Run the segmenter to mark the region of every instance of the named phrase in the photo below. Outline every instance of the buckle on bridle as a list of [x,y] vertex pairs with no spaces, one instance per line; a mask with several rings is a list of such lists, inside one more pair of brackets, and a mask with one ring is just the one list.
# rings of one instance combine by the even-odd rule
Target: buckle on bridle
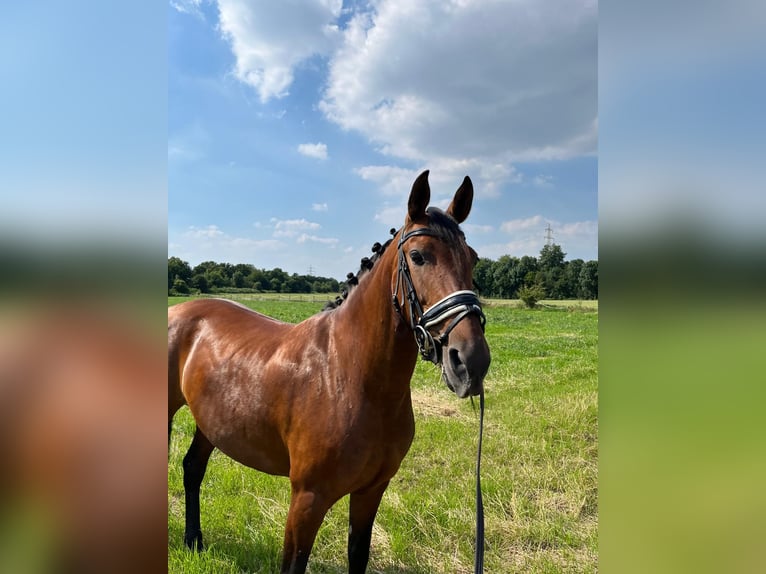
[[441,346],[437,347],[437,343],[429,332],[421,325],[419,324],[414,327],[414,335],[421,355],[423,359],[438,364],[441,358],[440,355]]

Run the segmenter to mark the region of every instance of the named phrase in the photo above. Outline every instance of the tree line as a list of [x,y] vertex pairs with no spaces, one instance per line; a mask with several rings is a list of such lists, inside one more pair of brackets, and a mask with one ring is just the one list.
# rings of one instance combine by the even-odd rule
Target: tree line
[[[566,261],[565,254],[559,245],[552,244],[543,246],[539,257],[529,256],[518,257],[505,255],[496,260],[480,257],[473,272],[474,286],[480,295],[491,298],[522,299],[532,294],[534,299],[598,299],[598,261],[577,259]],[[185,295],[195,293],[212,293],[237,291],[248,292],[305,293],[338,293],[347,286],[336,279],[309,275],[289,274],[278,267],[271,270],[260,269],[250,264],[235,264],[206,261],[194,267],[177,257],[169,257],[168,262],[168,294],[173,295]]]
[[514,299],[519,298],[524,299],[523,293],[533,290],[537,295],[536,299],[598,299],[598,261],[577,259],[566,261],[565,254],[559,245],[552,244],[543,246],[539,257],[527,256],[517,257],[506,255],[502,256],[496,261],[485,258],[480,258],[474,270],[474,283],[479,294],[485,297]]
[[177,257],[169,257],[168,262],[168,294],[173,295],[185,295],[195,293],[213,293],[238,291],[245,292],[308,293],[338,293],[342,285],[335,279],[310,275],[290,274],[278,268],[270,270],[260,269],[251,264],[236,264],[205,261],[194,267]]

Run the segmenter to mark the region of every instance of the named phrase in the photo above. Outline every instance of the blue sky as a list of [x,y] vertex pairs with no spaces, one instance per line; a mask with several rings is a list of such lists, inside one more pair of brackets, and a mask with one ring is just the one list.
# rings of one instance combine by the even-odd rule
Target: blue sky
[[463,226],[470,244],[484,257],[537,255],[544,244],[547,224],[568,258],[597,259],[597,7],[595,2],[496,2],[383,0],[375,2],[306,1],[170,0],[168,14],[168,252],[195,264],[207,259],[341,278],[356,268],[374,242],[386,239],[389,228],[402,225],[411,182],[424,169],[429,169],[433,203],[444,208],[466,174],[472,178],[476,194],[471,215]]
[[166,140],[167,108],[166,21],[149,2],[111,3],[74,1],[64,3],[51,0],[31,3],[7,2],[0,9],[0,200],[0,235],[13,234],[18,241],[39,242],[59,247],[70,241],[91,241],[95,235],[94,245],[106,245],[105,238],[143,245],[166,241]]

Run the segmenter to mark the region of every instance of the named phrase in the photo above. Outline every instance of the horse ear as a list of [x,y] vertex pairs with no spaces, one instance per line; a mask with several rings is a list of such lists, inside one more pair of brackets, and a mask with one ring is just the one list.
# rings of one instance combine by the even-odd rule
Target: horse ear
[[429,170],[425,170],[414,181],[408,202],[408,214],[411,221],[426,217],[426,209],[430,201],[430,189],[428,181]]
[[446,212],[455,219],[458,223],[462,223],[468,216],[471,209],[473,197],[473,186],[470,179],[467,175],[456,192],[454,197]]

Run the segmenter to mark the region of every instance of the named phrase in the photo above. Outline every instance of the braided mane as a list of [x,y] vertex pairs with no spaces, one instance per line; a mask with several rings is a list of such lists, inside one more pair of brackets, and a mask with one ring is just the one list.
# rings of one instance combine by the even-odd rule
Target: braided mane
[[[371,249],[373,254],[371,257],[362,257],[360,264],[360,268],[357,274],[349,272],[346,279],[346,286],[335,299],[326,303],[322,310],[325,311],[332,310],[340,306],[348,297],[352,289],[358,285],[360,278],[372,269],[374,265],[383,254],[392,241],[398,231],[392,227],[389,233],[393,236],[382,245],[378,242],[374,243]],[[429,225],[436,235],[450,241],[465,237],[462,231],[454,218],[440,209],[432,206],[425,211],[429,216]]]
[[322,311],[329,311],[337,308],[347,299],[351,290],[358,285],[360,278],[365,274],[370,271],[383,254],[388,246],[390,245],[397,230],[393,228],[390,231],[392,237],[382,244],[378,242],[374,243],[371,249],[373,255],[370,257],[362,257],[360,264],[360,268],[356,275],[350,271],[347,275],[346,284],[346,288],[342,290],[341,294],[334,299],[336,300],[328,301],[323,307]]

